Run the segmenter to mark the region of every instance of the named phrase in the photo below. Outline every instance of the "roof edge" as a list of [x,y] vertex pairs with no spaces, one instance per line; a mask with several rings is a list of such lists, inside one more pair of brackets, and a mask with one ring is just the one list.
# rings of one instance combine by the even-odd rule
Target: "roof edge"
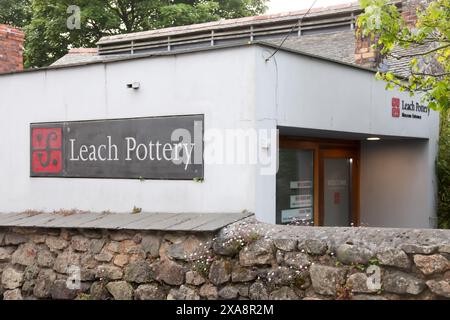
[[11,75],[26,74],[34,72],[59,70],[68,68],[72,68],[84,66],[88,66],[101,64],[104,65],[112,63],[137,60],[155,57],[173,56],[194,53],[211,51],[234,48],[254,46],[261,46],[308,57],[315,59],[337,64],[369,72],[376,73],[378,70],[329,58],[299,50],[284,47],[280,47],[274,44],[263,41],[253,41],[253,42],[230,44],[213,46],[202,48],[197,48],[174,51],[131,55],[128,57],[121,57],[104,60],[69,64],[65,65],[53,65],[46,67],[29,69],[25,69],[20,71],[14,71],[0,74],[0,77]]

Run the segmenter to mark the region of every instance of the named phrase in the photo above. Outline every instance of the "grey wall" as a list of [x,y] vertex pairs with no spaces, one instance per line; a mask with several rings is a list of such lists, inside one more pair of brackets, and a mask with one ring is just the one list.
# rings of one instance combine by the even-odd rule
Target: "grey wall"
[[[420,101],[420,96],[411,98],[408,94],[397,90],[385,91],[385,83],[375,79],[375,73],[323,60],[281,51],[267,61],[274,49],[260,48],[256,55],[257,67],[257,105],[256,118],[259,123],[274,127],[279,126],[309,129],[321,129],[336,133],[334,138],[342,138],[340,132],[347,132],[360,139],[370,136],[387,136],[397,142],[382,142],[371,145],[363,143],[361,186],[362,190],[362,220],[372,226],[401,226],[430,227],[429,216],[434,215],[436,194],[434,165],[439,126],[439,113],[432,111],[420,119],[392,118],[392,97]],[[273,209],[275,205],[275,177],[257,177],[257,211],[265,222],[274,222]],[[428,147],[426,143],[419,142],[418,138],[429,142]],[[417,140],[405,142],[404,138]]]
[[433,153],[436,149],[432,141],[405,141],[389,141],[363,142],[361,150],[361,223],[371,226],[388,227],[434,227],[435,221],[434,217],[435,191],[434,162],[428,159],[428,155]]

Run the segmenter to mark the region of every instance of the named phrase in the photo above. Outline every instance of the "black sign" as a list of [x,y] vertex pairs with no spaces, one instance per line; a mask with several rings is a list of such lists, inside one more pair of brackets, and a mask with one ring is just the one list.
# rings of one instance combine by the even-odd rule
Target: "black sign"
[[166,179],[187,180],[203,178],[203,131],[204,115],[187,115],[178,116],[104,120],[48,123],[37,123],[31,124],[31,177],[38,177],[114,178],[141,179]]

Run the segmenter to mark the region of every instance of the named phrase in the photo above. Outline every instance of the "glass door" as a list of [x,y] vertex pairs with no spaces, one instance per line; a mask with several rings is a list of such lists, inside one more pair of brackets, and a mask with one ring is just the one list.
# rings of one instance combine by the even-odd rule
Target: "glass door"
[[358,154],[352,150],[338,149],[332,149],[330,150],[321,150],[320,155],[320,175],[321,179],[320,196],[320,223],[324,226],[349,226],[357,224],[358,210],[358,204],[357,202],[359,189],[358,182]]
[[305,139],[290,137],[282,137],[280,141],[279,158],[279,168],[276,178],[276,224],[287,224],[323,226],[347,226],[359,224],[359,154],[360,146],[359,141],[312,139]]

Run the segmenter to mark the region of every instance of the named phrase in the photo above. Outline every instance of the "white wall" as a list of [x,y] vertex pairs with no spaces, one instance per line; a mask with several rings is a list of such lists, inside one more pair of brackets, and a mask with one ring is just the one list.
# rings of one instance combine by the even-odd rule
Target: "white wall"
[[[362,220],[374,226],[380,223],[378,211],[382,209],[386,219],[394,212],[412,215],[411,226],[428,227],[428,217],[434,208],[434,162],[438,125],[438,115],[434,113],[421,120],[391,118],[391,96],[408,97],[397,92],[385,92],[383,83],[375,81],[373,73],[291,53],[280,51],[267,63],[266,59],[274,50],[261,46],[241,47],[78,67],[0,76],[0,193],[0,212],[19,211],[28,209],[47,210],[74,208],[95,211],[130,211],[135,205],[148,212],[238,212],[245,210],[255,211],[261,221],[275,222],[276,175],[261,175],[261,167],[253,165],[205,165],[205,183],[186,181],[152,181],[93,179],[29,178],[29,126],[31,122],[42,122],[189,114],[205,114],[205,129],[255,128],[274,129],[281,126],[341,131],[367,134],[429,139],[429,148],[413,142],[396,155],[395,150],[404,146],[400,141],[395,149],[382,142],[378,147],[364,146],[363,151],[362,194]],[[406,179],[406,171],[402,161],[410,156],[419,170],[418,176],[409,176],[406,184],[399,178],[391,191],[402,197],[400,186],[414,185],[412,193],[421,194],[390,207],[388,191],[383,189],[388,175],[384,174],[382,163],[388,159],[391,164],[390,174]],[[124,84],[138,80],[142,87],[137,91],[126,88]],[[399,216],[389,220],[389,225],[404,224]],[[215,143],[205,142],[205,149],[211,148]],[[381,205],[376,200],[385,201]]]
[[[254,91],[254,47],[220,50],[94,65],[0,76],[0,182],[0,212],[19,211],[30,209],[42,210],[69,209],[75,208],[83,210],[129,212],[135,205],[148,212],[240,212],[245,209],[255,211],[255,195],[254,172],[245,165],[226,166],[220,165],[205,165],[205,183],[186,181],[155,181],[92,179],[30,178],[29,152],[30,148],[29,125],[33,122],[67,121],[90,119],[108,119],[166,115],[205,114],[205,129],[245,128],[253,127]],[[126,88],[126,83],[139,81],[142,87],[137,91]]]

